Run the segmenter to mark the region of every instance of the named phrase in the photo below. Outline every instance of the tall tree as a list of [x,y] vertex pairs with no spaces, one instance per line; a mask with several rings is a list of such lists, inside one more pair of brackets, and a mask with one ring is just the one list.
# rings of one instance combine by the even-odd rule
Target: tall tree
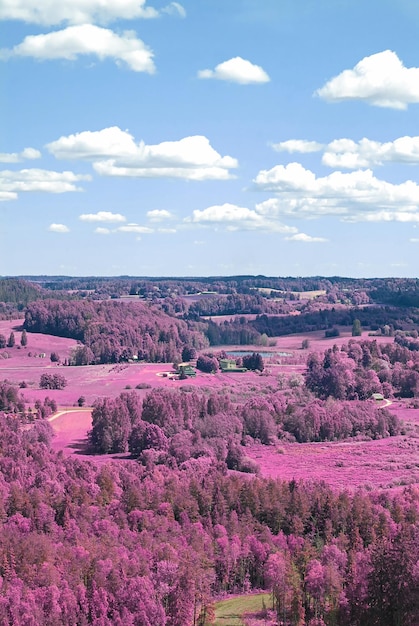
[[22,347],[26,347],[28,342],[27,338],[27,334],[25,329],[24,328],[21,334],[21,338],[20,342]]

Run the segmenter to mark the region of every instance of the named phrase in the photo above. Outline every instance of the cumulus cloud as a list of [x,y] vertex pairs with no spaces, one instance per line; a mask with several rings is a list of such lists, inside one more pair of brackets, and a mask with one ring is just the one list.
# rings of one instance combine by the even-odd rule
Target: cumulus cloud
[[320,237],[314,237],[307,234],[301,232],[294,235],[285,238],[289,241],[294,241],[306,243],[318,243],[327,242],[328,240],[324,238]]
[[56,59],[75,60],[82,55],[93,55],[102,60],[110,58],[118,64],[122,64],[136,72],[146,72],[152,74],[155,70],[152,51],[139,39],[133,31],[126,31],[119,35],[110,30],[91,24],[82,25],[70,26],[66,29],[46,34],[26,36],[23,42],[10,49],[4,49],[0,51],[0,57],[7,58],[13,56],[34,58],[38,60],[49,60]]
[[[87,180],[91,180],[91,176],[87,175],[79,175],[69,171],[60,172],[38,169],[26,169],[18,171],[4,170],[0,172],[0,193],[13,194],[20,192],[36,192],[59,193],[82,191],[82,189],[76,184],[80,181]],[[15,196],[4,199],[14,199],[16,195]]]
[[383,143],[364,138],[357,142],[347,139],[341,139],[333,141],[327,146],[323,155],[322,162],[329,167],[348,168],[348,169],[365,168],[384,164],[389,162],[410,163],[412,164],[419,163],[419,136],[404,136],[392,141]]
[[246,207],[242,207],[228,203],[221,205],[214,205],[202,210],[197,209],[193,211],[192,215],[184,219],[185,223],[190,223],[221,228],[231,231],[242,230],[259,230],[286,233],[296,233],[297,229],[280,223],[277,219],[268,219],[262,214]]
[[125,222],[126,218],[122,215],[118,213],[114,213],[106,211],[100,211],[94,214],[82,214],[78,217],[81,221],[92,222],[108,222],[112,223],[119,222]]
[[290,153],[311,153],[321,151],[324,146],[321,144],[315,141],[299,140],[294,139],[272,144],[273,150],[280,152],[282,151]]
[[118,19],[128,20],[142,18],[156,18],[160,14],[156,9],[146,5],[146,0],[34,0],[3,0],[0,4],[0,20],[18,20],[26,22],[51,26],[64,23],[73,24],[82,24],[92,22],[106,24]]
[[70,229],[65,225],[64,224],[52,223],[49,227],[48,229],[50,232],[61,233],[61,234],[70,232]]
[[221,63],[216,66],[214,70],[208,69],[198,71],[198,78],[205,79],[214,79],[221,80],[243,84],[257,84],[270,82],[270,78],[263,68],[250,62],[238,56]]
[[8,201],[17,199],[18,196],[17,193],[13,192],[5,192],[0,190],[0,201]]
[[23,160],[33,160],[37,159],[41,157],[41,152],[33,148],[27,147],[22,152],[18,153],[0,153],[0,162],[7,163],[17,163]]
[[347,138],[336,139],[326,145],[314,141],[300,140],[293,139],[271,145],[277,151],[285,151],[291,153],[308,153],[318,151],[323,151],[322,164],[332,168],[354,169],[369,168],[392,162],[411,164],[419,163],[419,136],[403,136],[392,141],[384,142],[375,141],[367,138],[363,138],[357,142]]
[[232,178],[230,170],[238,166],[237,160],[229,156],[221,156],[210,144],[209,140],[204,136],[190,136],[177,141],[168,141],[155,145],[147,145],[141,141],[137,143],[129,132],[116,127],[111,127],[98,131],[86,131],[63,137],[46,145],[47,149],[58,159],[80,159],[93,161],[94,170],[103,176],[114,176],[148,178],[159,178],[166,177],[193,180],[204,180],[209,179],[226,180]]
[[151,228],[144,226],[139,225],[134,223],[131,223],[126,225],[118,227],[115,231],[125,233],[148,234],[155,232]]
[[406,68],[395,52],[388,50],[364,58],[352,69],[348,69],[330,80],[321,88],[314,93],[329,102],[339,102],[347,100],[360,100],[376,106],[397,109],[406,109],[409,103],[419,103],[419,67]]
[[173,218],[172,214],[168,211],[166,210],[162,210],[154,209],[156,210],[151,210],[147,212],[147,217],[150,221],[157,222],[163,221],[169,219]]
[[375,177],[371,170],[359,170],[348,173],[336,171],[325,177],[318,177],[298,163],[291,163],[285,166],[279,165],[271,169],[260,171],[254,182],[257,189],[276,193],[278,197],[262,202],[256,206],[257,212],[268,219],[281,216],[291,216],[309,218],[314,218],[325,215],[339,216],[346,221],[390,221],[417,222],[419,217],[419,185],[411,180],[398,184],[393,184]]

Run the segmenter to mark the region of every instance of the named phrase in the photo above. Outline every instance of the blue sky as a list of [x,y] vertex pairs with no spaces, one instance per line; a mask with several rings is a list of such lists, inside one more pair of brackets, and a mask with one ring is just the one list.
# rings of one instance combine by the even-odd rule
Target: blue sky
[[0,0],[0,275],[33,274],[187,276],[246,274],[287,275],[417,276],[419,243],[419,47],[419,6],[415,0],[171,0]]

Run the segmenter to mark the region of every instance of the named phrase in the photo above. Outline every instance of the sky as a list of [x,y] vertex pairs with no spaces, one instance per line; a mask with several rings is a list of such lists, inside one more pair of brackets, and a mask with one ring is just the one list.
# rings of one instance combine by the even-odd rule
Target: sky
[[419,3],[415,0],[183,0],[0,0],[0,275],[201,276],[230,275],[386,277],[418,275],[419,239]]

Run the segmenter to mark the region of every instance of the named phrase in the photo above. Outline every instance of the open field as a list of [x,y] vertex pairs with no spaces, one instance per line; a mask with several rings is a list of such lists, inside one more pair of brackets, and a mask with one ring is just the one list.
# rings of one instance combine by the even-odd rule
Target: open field
[[269,608],[271,601],[270,593],[261,593],[255,594],[239,596],[220,601],[216,603],[215,608],[216,619],[215,626],[245,626],[249,623],[246,617],[252,620],[252,625],[260,623],[269,626],[271,623],[263,619],[257,620],[258,615],[262,612],[264,608]]

